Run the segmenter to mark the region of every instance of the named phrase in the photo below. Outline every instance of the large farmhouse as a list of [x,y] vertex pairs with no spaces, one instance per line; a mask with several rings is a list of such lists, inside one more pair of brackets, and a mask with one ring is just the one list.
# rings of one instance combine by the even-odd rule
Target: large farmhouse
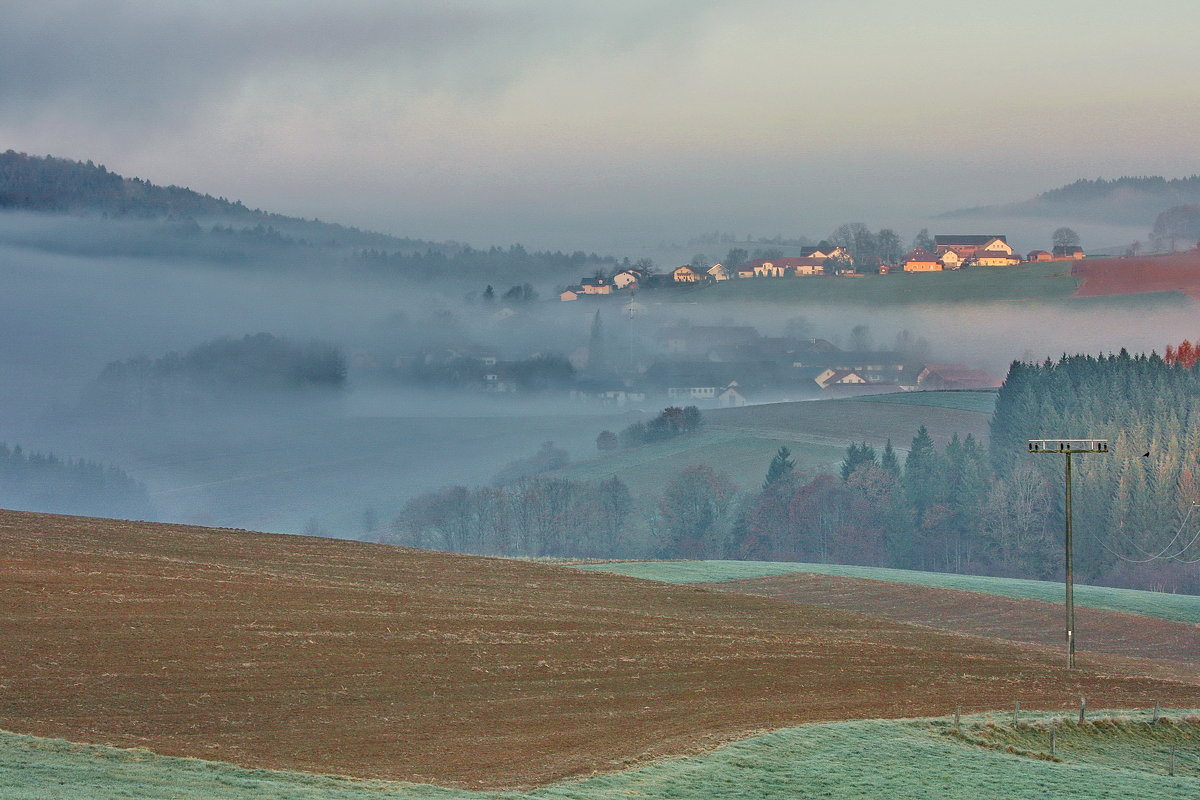
[[935,239],[935,250],[938,255],[948,251],[952,251],[965,261],[969,261],[984,253],[1001,253],[1011,256],[1014,249],[1008,244],[1004,235],[937,235]]

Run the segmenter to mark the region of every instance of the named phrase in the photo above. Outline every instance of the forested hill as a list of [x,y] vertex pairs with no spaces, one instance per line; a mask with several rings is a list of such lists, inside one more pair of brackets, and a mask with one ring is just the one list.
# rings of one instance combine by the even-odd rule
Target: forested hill
[[1171,207],[1200,203],[1200,175],[1170,179],[1159,176],[1128,176],[1111,179],[1080,179],[1070,184],[1046,191],[1030,199],[1020,202],[954,210],[941,215],[948,218],[989,217],[1015,217],[1070,216],[1080,220],[1120,224],[1143,224],[1149,226],[1158,214]]
[[598,271],[611,272],[616,259],[591,253],[527,250],[519,244],[478,249],[459,242],[436,242],[371,232],[337,224],[286,216],[248,208],[242,203],[176,186],[161,187],[141,178],[127,178],[92,163],[47,156],[38,158],[10,150],[0,155],[0,212],[34,212],[45,217],[40,223],[0,226],[0,243],[83,257],[121,257],[199,260],[271,269],[311,266],[324,270],[337,263],[349,273],[429,281],[450,280],[480,288],[489,285],[526,287],[525,300],[533,293],[528,281],[564,283]]
[[1200,202],[1200,176],[1193,175],[1185,178],[1166,179],[1160,176],[1125,177],[1109,180],[1099,178],[1094,180],[1082,179],[1068,185],[1042,193],[1037,198],[1051,202],[1075,202],[1101,200],[1117,194],[1140,194],[1153,196],[1170,205],[1188,204]]
[[159,186],[140,178],[127,178],[96,164],[49,156],[39,157],[9,150],[0,155],[0,210],[22,210],[39,212],[106,215],[113,218],[144,219],[185,219],[222,222],[227,225],[271,227],[289,239],[305,239],[314,243],[407,250],[423,250],[445,246],[425,241],[366,231],[338,224],[285,216],[247,207],[241,202],[199,193],[191,189],[177,186]]

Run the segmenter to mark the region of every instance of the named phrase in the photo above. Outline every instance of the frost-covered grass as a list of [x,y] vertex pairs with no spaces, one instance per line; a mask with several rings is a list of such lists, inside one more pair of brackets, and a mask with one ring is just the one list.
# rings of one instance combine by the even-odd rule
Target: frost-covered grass
[[[695,757],[665,760],[643,767],[524,792],[473,792],[410,784],[248,769],[222,763],[179,758],[0,733],[0,800],[35,800],[159,798],[172,800],[360,800],[383,797],[404,800],[606,800],[634,797],[656,800],[679,798],[782,800],[786,798],[1020,798],[1142,798],[1146,800],[1193,800],[1200,795],[1200,732],[1195,723],[1170,722],[1151,727],[1147,712],[1138,712],[1136,721],[1080,726],[1060,723],[1058,762],[1047,759],[1049,714],[1026,714],[1014,730],[1005,714],[967,716],[957,734],[948,720],[862,721],[812,725],[755,736]],[[1170,745],[1176,746],[1176,776],[1167,776]]]
[[[775,576],[801,572],[877,580],[924,586],[997,594],[1010,597],[1060,603],[1063,599],[1063,585],[1058,582],[939,573],[896,569],[824,564],[714,560],[710,561],[657,561],[588,565],[583,568],[672,583],[718,582],[737,579]],[[1200,623],[1200,596],[1112,588],[1077,584],[1075,588],[1075,602],[1081,606],[1192,623]]]

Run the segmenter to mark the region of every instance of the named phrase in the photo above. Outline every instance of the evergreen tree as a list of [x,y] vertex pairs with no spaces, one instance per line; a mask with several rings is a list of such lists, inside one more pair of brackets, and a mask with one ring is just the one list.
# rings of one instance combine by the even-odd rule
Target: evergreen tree
[[763,491],[776,482],[792,473],[795,466],[795,462],[790,456],[790,450],[785,446],[781,446],[770,463],[763,486]]
[[890,438],[886,442],[885,447],[880,462],[880,466],[897,476],[901,475],[901,467],[897,455]]
[[941,502],[945,495],[943,464],[926,427],[922,425],[913,440],[905,464],[903,479],[904,490],[918,527],[924,523],[926,512],[933,506]]
[[858,468],[864,464],[876,464],[876,454],[873,447],[864,442],[860,443],[853,443],[848,447],[846,455],[841,465],[841,478],[846,482]]

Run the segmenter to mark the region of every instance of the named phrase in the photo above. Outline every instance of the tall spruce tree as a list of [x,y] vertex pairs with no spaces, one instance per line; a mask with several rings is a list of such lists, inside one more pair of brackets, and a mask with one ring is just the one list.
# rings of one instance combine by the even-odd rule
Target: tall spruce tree
[[769,465],[765,480],[762,487],[765,491],[771,485],[791,474],[795,466],[795,461],[791,458],[790,450],[785,446],[781,446],[773,458]]

